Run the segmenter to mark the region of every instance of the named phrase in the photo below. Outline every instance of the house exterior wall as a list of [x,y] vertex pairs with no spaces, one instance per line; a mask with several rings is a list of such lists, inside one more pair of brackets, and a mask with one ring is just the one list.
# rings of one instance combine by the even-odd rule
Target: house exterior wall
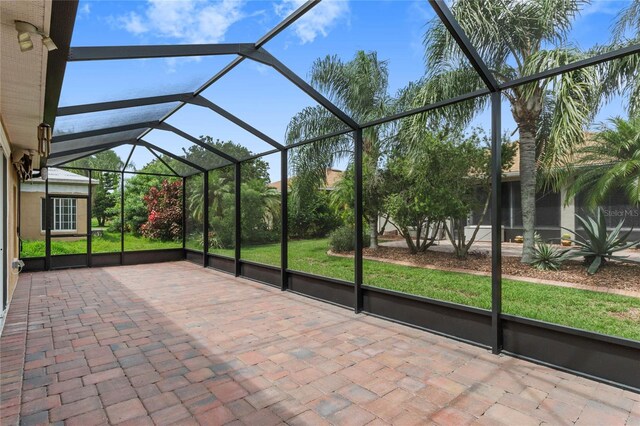
[[[45,198],[45,192],[29,192],[21,191],[21,216],[20,237],[24,240],[45,240],[45,231],[41,229],[41,200]],[[52,231],[52,235],[77,234],[87,234],[87,199],[77,199],[76,212],[76,231],[72,232],[68,231]],[[56,238],[56,240],[69,240],[78,239],[78,237],[70,237],[66,238]],[[65,197],[62,193],[59,197]]]
[[4,302],[8,305],[16,286],[18,279],[18,275],[17,270],[11,270],[11,260],[19,258],[19,242],[17,230],[18,228],[18,216],[19,212],[18,208],[19,186],[17,174],[11,163],[10,158],[11,149],[9,143],[2,120],[0,118],[0,145],[2,149],[0,151],[6,160],[6,181],[4,182],[7,199],[6,214],[6,238],[7,244],[5,248],[7,259],[6,279],[7,291],[7,300]]

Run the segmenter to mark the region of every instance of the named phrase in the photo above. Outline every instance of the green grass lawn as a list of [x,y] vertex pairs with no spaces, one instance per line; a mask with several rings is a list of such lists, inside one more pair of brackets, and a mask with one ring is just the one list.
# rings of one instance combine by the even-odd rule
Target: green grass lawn
[[[640,309],[640,299],[598,292],[510,280],[503,280],[503,311],[510,314],[636,340],[640,340],[640,326],[630,313]],[[487,309],[491,309],[491,277],[405,266],[364,259],[364,284],[420,296]],[[354,263],[352,259],[327,255],[328,240],[305,240],[289,242],[289,265],[290,269],[352,282],[354,275]],[[241,259],[277,266],[280,262],[280,244],[242,247]],[[219,253],[232,257],[234,250],[226,250]]]
[[[182,242],[167,242],[147,239],[143,237],[139,237],[129,234],[125,234],[125,251],[132,251],[177,248],[182,248]],[[101,253],[120,252],[121,245],[119,233],[115,233],[105,232],[102,237],[92,237],[92,253]],[[52,239],[51,250],[52,255],[71,254],[83,254],[87,252],[87,244],[86,239],[81,239],[73,241],[64,241],[56,239]],[[41,257],[45,256],[45,240],[24,240],[22,243],[21,257],[25,258],[34,257]]]
[[[636,340],[640,340],[640,326],[631,313],[640,310],[640,299],[597,292],[510,280],[503,280],[503,312],[515,315]],[[404,266],[364,259],[364,281],[366,285],[487,309],[491,308],[491,281],[489,277]],[[323,240],[290,241],[289,246],[289,269],[353,282],[354,274],[354,259],[326,255],[329,241]],[[242,259],[275,266],[280,265],[280,243],[260,246],[243,246],[241,252]],[[126,235],[125,239],[127,250],[136,250],[180,247],[180,243],[164,243]],[[119,234],[105,233],[104,238],[93,238],[93,252],[119,251]],[[86,243],[82,241],[71,242],[53,241],[52,254],[86,252]],[[44,255],[44,241],[23,242],[23,252],[31,257]],[[211,249],[211,253],[233,257],[234,249]],[[198,242],[187,240],[187,245],[197,249]]]

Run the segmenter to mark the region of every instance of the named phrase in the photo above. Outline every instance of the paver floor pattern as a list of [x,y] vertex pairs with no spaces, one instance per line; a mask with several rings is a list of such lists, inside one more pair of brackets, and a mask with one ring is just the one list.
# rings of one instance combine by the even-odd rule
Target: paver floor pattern
[[115,424],[147,425],[186,424],[308,425],[446,424],[569,424],[640,425],[640,395],[506,356],[494,356],[486,350],[334,306],[183,262],[48,272],[21,275],[1,340],[2,425],[61,423],[72,425]]

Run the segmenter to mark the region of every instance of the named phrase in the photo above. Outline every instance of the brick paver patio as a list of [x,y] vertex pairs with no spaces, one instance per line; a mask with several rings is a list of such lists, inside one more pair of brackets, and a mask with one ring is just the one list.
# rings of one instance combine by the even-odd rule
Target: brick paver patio
[[476,347],[350,311],[183,262],[174,263],[22,274],[1,339],[2,425],[57,423],[85,425],[102,424],[206,424],[291,425],[462,424],[567,424],[640,425],[640,395],[506,356],[496,356]]

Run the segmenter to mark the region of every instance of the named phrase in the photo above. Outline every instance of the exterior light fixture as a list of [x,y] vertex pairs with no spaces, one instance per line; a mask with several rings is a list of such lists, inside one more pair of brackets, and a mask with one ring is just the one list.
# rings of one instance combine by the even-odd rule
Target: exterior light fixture
[[16,31],[18,32],[18,36],[17,36],[21,52],[25,52],[33,49],[33,43],[31,37],[32,34],[39,35],[42,39],[42,43],[49,52],[58,48],[49,36],[49,35],[41,31],[34,25],[24,21],[14,20]]
[[38,127],[38,133],[37,131],[38,141],[38,154],[42,157],[47,157],[50,151],[50,145],[52,137],[52,131],[51,126],[45,123],[41,123]]

